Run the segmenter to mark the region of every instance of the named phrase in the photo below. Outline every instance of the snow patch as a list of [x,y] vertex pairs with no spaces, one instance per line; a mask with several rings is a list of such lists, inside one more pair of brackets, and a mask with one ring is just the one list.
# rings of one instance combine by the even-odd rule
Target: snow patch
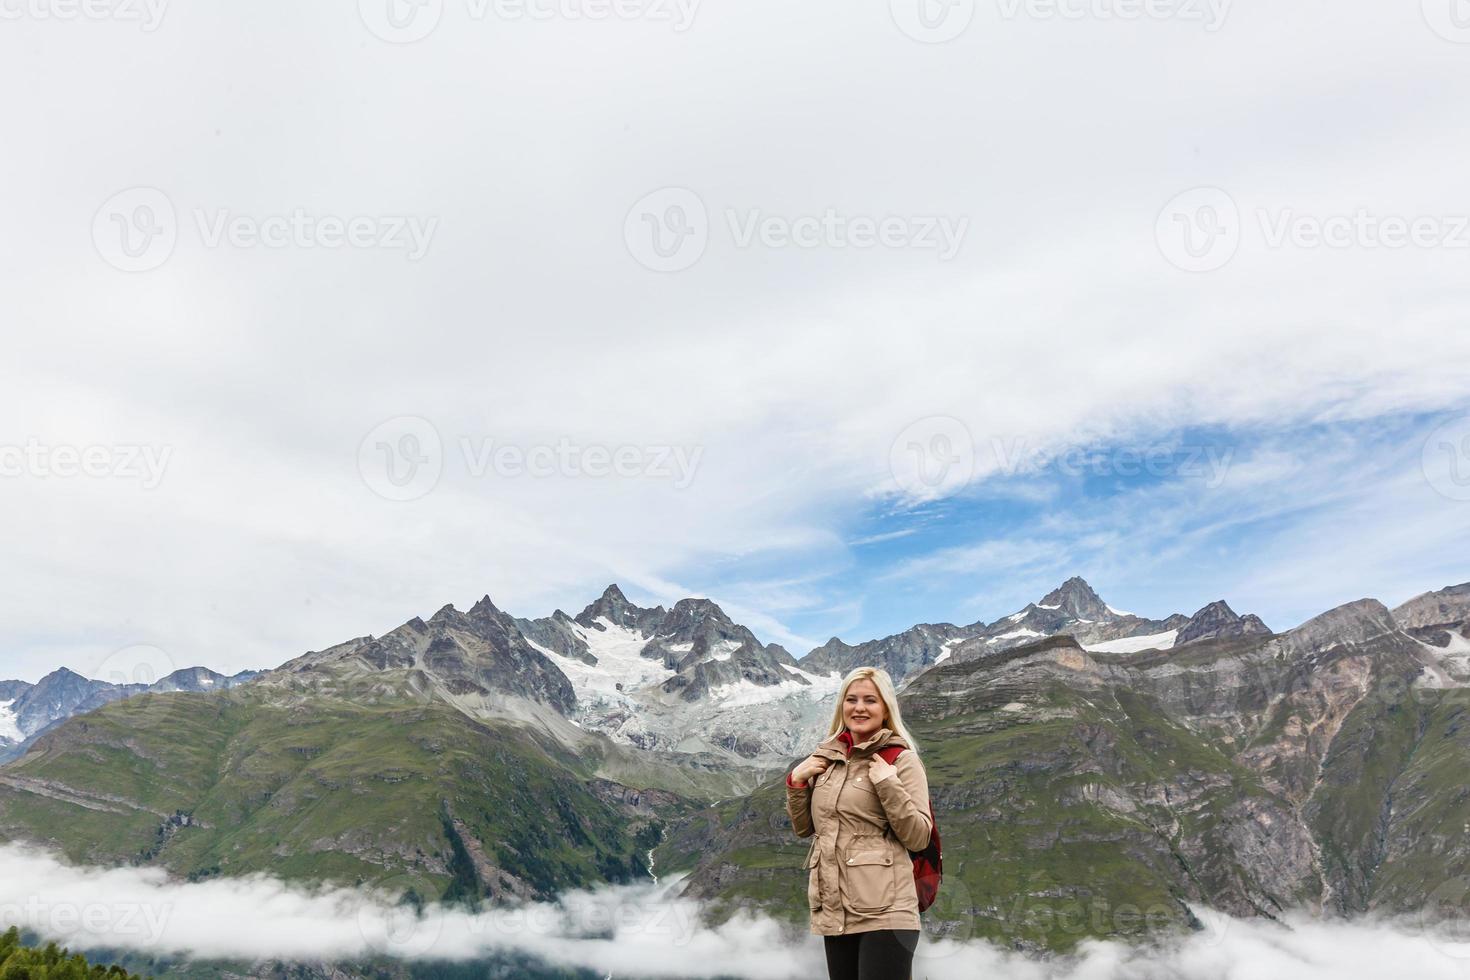
[[1457,631],[1448,630],[1450,641],[1445,647],[1437,647],[1420,641],[1423,646],[1443,656],[1448,655],[1455,655],[1470,654],[1470,640]]
[[709,691],[710,698],[719,702],[722,707],[737,707],[755,705],[783,699],[807,689],[807,685],[794,680],[772,685],[758,685],[746,679],[728,684],[712,687]]
[[1003,706],[1000,710],[1008,712],[1016,712],[1024,710],[1025,704],[1018,702],[1010,702]]
[[1131,653],[1149,649],[1164,649],[1172,647],[1180,631],[1176,629],[1151,635],[1126,637],[1092,644],[1083,644],[1085,650],[1092,652],[1121,653]]
[[943,643],[941,652],[936,658],[933,665],[936,666],[950,658],[954,647],[963,642],[965,638],[960,637],[948,640]]
[[740,649],[742,643],[732,640],[721,640],[705,659],[705,662],[724,661],[729,661],[736,650]]
[[580,660],[562,655],[530,640],[531,645],[551,660],[571,682],[581,707],[623,701],[627,692],[666,681],[675,675],[675,671],[664,666],[661,660],[646,658],[639,655],[649,639],[641,633],[613,623],[605,617],[599,617],[597,621],[605,627],[603,631],[584,628],[578,624],[574,628],[598,662],[594,667]]
[[1037,608],[1045,609],[1050,610],[1057,610],[1061,608],[1059,604],[1055,605],[1037,604]]
[[997,641],[1018,638],[1043,636],[1045,634],[1032,630],[1026,628],[1022,628],[993,638],[993,641]]
[[823,700],[835,694],[841,683],[841,676],[835,673],[824,677],[797,670],[791,671],[807,680],[807,685],[795,680],[764,686],[745,680],[712,687],[709,692],[711,699],[718,702],[721,708],[749,706],[798,697],[813,701]]
[[1447,647],[1437,647],[1422,641],[1416,641],[1427,656],[1428,663],[1422,663],[1423,676],[1417,681],[1421,686],[1444,687],[1470,687],[1470,641],[1457,631],[1449,631],[1451,639]]
[[1109,605],[1105,604],[1105,608],[1115,616],[1124,617],[1134,616],[1134,613],[1119,610]]
[[12,700],[0,702],[0,741],[19,742],[24,740],[24,736],[19,729],[17,717],[10,707],[16,702]]
[[1005,618],[1007,619],[1005,620],[1013,622],[1025,618],[1028,613],[1028,610],[1022,610]]

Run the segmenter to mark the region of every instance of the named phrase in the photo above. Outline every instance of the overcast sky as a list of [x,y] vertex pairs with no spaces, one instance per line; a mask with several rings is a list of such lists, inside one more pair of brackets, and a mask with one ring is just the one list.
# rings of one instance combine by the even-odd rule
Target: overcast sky
[[834,633],[855,642],[925,621],[992,621],[1080,573],[1114,606],[1157,617],[1223,598],[1281,629],[1365,594],[1393,603],[1470,577],[1470,200],[1465,193],[1470,36],[1449,0],[1265,2],[1038,0],[873,3],[444,0],[170,5],[160,0],[0,0],[5,357],[0,364],[0,503],[6,516],[0,676],[33,680],[61,664],[94,676],[121,651],[149,646],[163,666],[261,667],[484,595],[522,616],[579,609],[612,580],[643,603],[704,594],[799,656]]

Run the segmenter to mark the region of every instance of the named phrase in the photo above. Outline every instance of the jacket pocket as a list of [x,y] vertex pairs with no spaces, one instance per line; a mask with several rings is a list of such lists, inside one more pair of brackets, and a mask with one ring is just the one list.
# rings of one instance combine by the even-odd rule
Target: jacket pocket
[[893,855],[885,851],[866,851],[849,855],[841,864],[843,879],[843,891],[847,907],[856,912],[876,912],[891,909],[896,897],[896,889],[893,871]]
[[823,905],[820,886],[820,849],[815,838],[803,862],[803,868],[808,870],[809,875],[808,884],[808,906],[814,912],[820,909]]

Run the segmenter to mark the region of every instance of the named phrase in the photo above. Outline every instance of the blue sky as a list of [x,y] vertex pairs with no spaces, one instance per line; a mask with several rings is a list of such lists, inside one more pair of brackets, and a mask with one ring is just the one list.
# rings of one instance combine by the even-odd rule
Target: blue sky
[[[711,595],[729,595],[740,606],[792,609],[786,627],[818,644],[834,633],[851,643],[899,631],[918,622],[991,622],[1037,599],[1073,574],[1082,575],[1113,607],[1158,619],[1224,598],[1239,613],[1254,612],[1280,632],[1339,604],[1370,595],[1392,606],[1420,592],[1470,580],[1470,504],[1441,494],[1448,467],[1425,473],[1424,445],[1432,431],[1466,417],[1458,410],[1276,428],[1203,427],[1163,432],[1145,442],[1080,444],[1027,458],[1031,464],[977,478],[940,501],[912,503],[897,495],[864,507],[846,527],[847,545],[822,559],[793,563],[784,555],[741,563],[702,587]],[[1461,461],[1470,475],[1470,454]]]

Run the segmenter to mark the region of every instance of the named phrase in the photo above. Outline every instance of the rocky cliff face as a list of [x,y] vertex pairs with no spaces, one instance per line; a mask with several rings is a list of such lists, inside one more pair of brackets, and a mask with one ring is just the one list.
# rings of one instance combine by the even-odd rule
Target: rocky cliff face
[[504,695],[543,705],[569,716],[575,709],[576,699],[570,680],[523,633],[514,618],[500,611],[486,595],[466,613],[446,604],[427,621],[417,617],[379,638],[370,636],[298,657],[272,672],[272,682],[287,682],[293,674],[321,680],[326,684],[377,680],[406,689],[438,691],[450,698],[493,699]]
[[1404,628],[1458,626],[1470,621],[1470,582],[1423,594],[1414,598],[1393,610],[1393,618]]
[[775,645],[763,645],[748,628],[735,623],[714,603],[706,599],[685,599],[676,603],[672,611],[659,622],[641,655],[661,660],[676,675],[663,682],[661,690],[687,701],[698,701],[718,688],[742,684],[768,688],[789,683],[805,686],[810,682],[796,668],[796,661],[783,649]]

